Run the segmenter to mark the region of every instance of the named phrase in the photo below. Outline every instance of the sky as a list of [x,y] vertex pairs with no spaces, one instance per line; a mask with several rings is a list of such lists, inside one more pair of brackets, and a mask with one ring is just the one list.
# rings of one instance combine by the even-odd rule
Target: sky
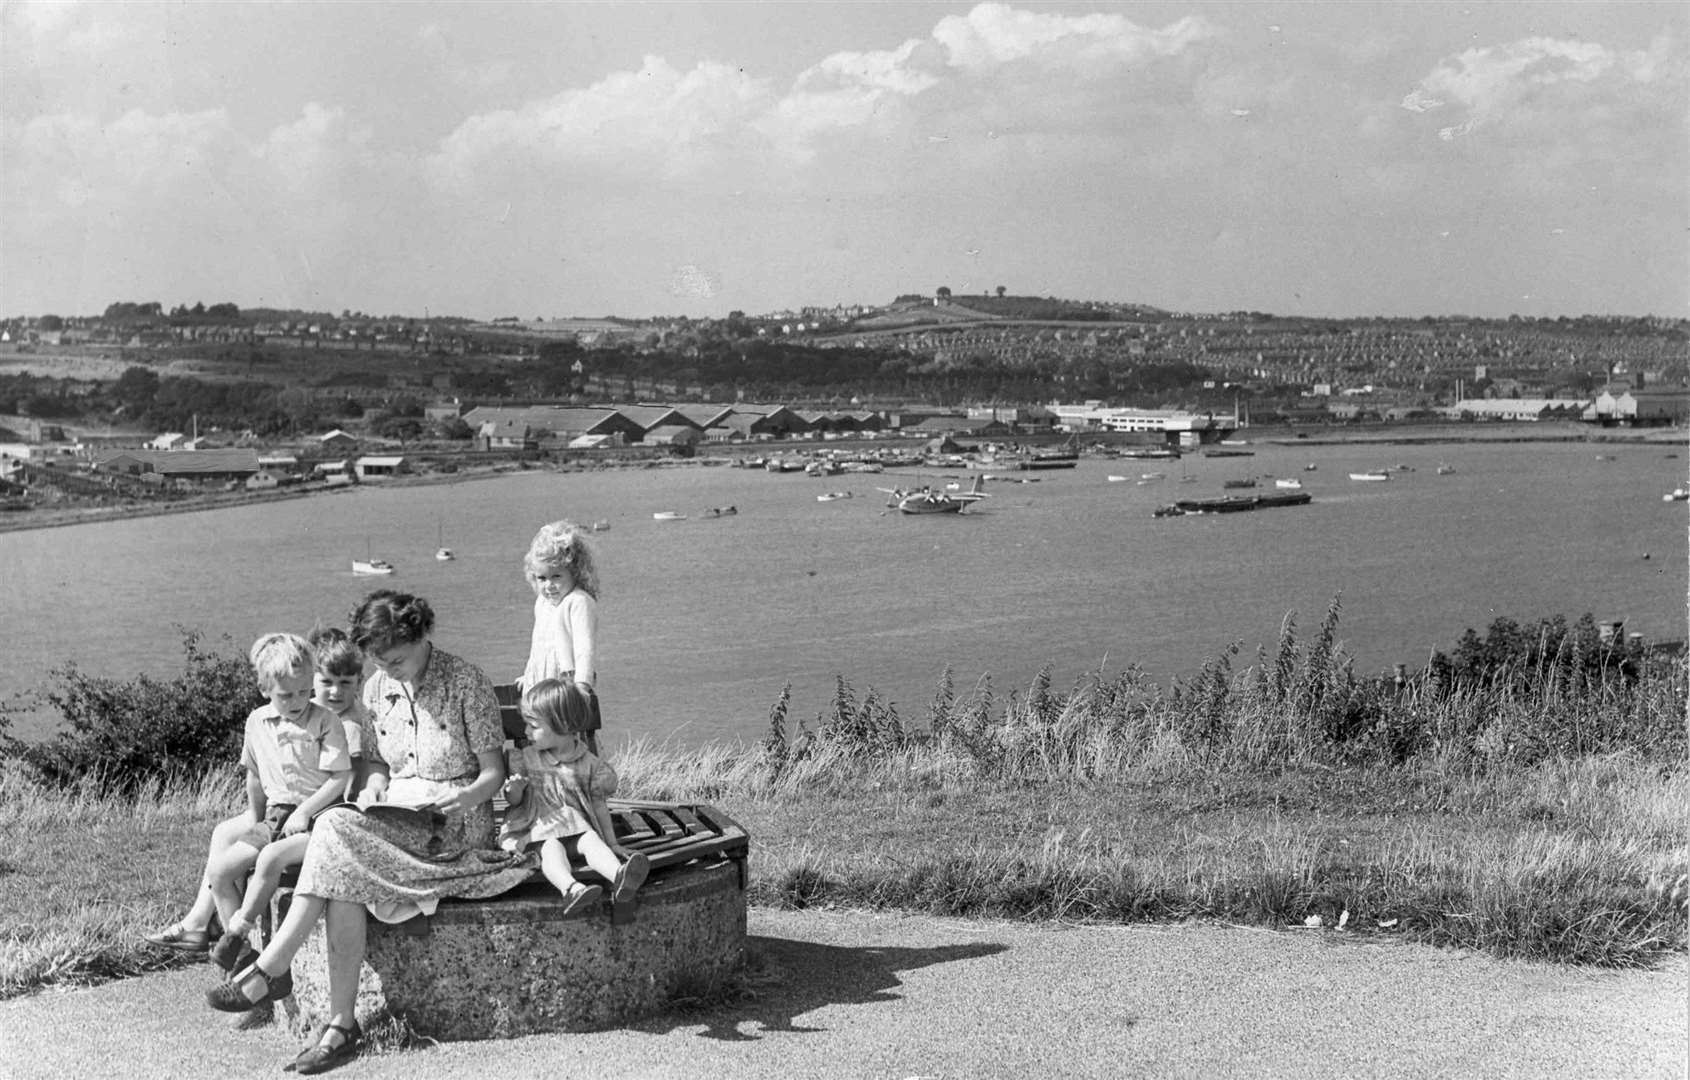
[[499,318],[756,314],[807,305],[874,304],[938,289],[1142,303],[1186,313],[1249,310],[1317,316],[1690,315],[1690,6],[1679,2],[959,3],[43,3],[0,0],[0,315],[96,314],[117,301]]

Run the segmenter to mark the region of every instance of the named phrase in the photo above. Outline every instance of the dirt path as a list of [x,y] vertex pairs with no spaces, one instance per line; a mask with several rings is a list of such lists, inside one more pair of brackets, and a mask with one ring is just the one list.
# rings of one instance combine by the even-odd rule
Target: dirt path
[[[681,1080],[809,1078],[1279,1077],[1303,1079],[1368,1077],[1601,1078],[1680,1078],[1686,1074],[1686,962],[1682,953],[1654,972],[1599,972],[1519,963],[1396,943],[1354,943],[1327,935],[1214,927],[1068,927],[860,913],[752,911],[750,945],[761,964],[748,999],[706,1015],[666,1017],[608,1032],[441,1045],[404,1052],[368,1054],[335,1072],[338,1077],[425,1080],[435,1077],[572,1075]],[[200,968],[74,991],[0,1003],[0,1075],[15,1080],[72,1076],[210,1080],[275,1074],[297,1049],[295,1041],[277,1027],[238,1033],[200,1002],[213,970]]]

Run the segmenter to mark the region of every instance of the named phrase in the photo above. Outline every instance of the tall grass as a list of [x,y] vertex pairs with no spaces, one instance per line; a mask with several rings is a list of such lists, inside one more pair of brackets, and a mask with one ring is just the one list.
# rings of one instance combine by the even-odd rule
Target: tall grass
[[[1288,616],[1276,645],[1239,670],[1237,647],[1223,649],[1190,678],[1162,688],[1136,669],[1087,675],[1063,692],[1041,671],[1026,688],[999,695],[987,678],[962,692],[946,671],[918,724],[840,676],[830,708],[812,718],[791,718],[787,691],[773,703],[762,740],[688,748],[639,740],[615,753],[624,796],[714,803],[742,821],[753,838],[751,898],[770,905],[848,904],[969,915],[1096,920],[1207,919],[1390,935],[1514,956],[1613,966],[1640,965],[1685,943],[1690,842],[1684,661],[1615,650],[1580,629],[1463,638],[1465,648],[1402,681],[1356,675],[1337,638],[1340,604],[1335,599],[1306,643]],[[195,888],[211,823],[235,809],[241,791],[230,768],[147,783],[132,796],[99,779],[56,781],[17,756],[0,762],[0,996],[51,983],[111,977],[170,962],[133,945],[143,931],[173,919]]]

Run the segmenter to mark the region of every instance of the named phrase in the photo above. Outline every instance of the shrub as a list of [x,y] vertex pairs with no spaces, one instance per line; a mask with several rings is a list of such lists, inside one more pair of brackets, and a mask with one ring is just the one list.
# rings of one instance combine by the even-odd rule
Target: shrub
[[186,661],[181,676],[163,681],[144,674],[127,681],[84,674],[73,662],[53,671],[45,699],[62,714],[68,729],[47,741],[30,744],[6,737],[5,752],[33,767],[46,782],[64,785],[90,775],[101,775],[114,787],[131,790],[144,781],[199,772],[211,766],[230,765],[239,758],[245,716],[263,701],[245,657],[205,650],[199,632],[180,627]]

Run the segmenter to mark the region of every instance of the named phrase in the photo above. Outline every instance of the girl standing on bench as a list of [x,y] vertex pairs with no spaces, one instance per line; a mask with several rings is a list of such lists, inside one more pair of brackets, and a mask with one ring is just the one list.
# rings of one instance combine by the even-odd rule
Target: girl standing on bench
[[580,732],[591,754],[600,753],[596,734],[601,726],[600,709],[595,689],[598,580],[592,553],[579,526],[563,519],[543,526],[534,537],[524,560],[524,572],[536,595],[530,654],[523,674],[516,683],[524,691],[547,679],[573,682],[587,699],[591,722]]
[[584,737],[591,718],[589,699],[577,683],[547,678],[527,688],[520,704],[529,744],[517,751],[518,757],[503,790],[509,806],[499,840],[502,848],[519,854],[538,846],[543,874],[565,899],[564,915],[597,902],[604,894],[600,886],[581,884],[571,872],[569,847],[575,847],[590,869],[612,884],[612,903],[628,901],[649,874],[649,861],[643,853],[628,853],[617,844],[606,800],[615,793],[619,781],[613,769],[588,750]]

